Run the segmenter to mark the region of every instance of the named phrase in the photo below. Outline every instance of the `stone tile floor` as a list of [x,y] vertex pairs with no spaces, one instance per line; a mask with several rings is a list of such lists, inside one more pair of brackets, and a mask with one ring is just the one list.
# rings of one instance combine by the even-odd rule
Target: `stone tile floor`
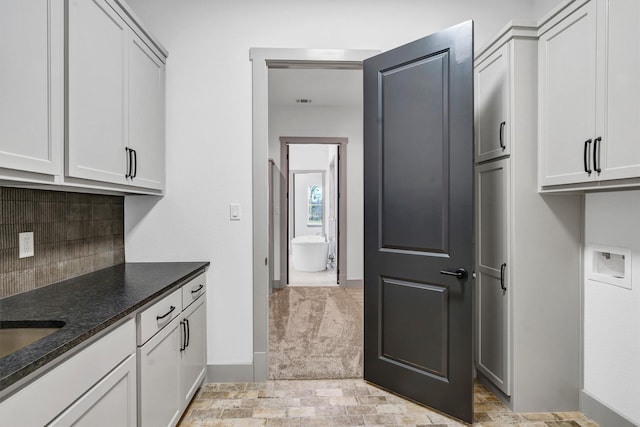
[[[179,427],[228,426],[399,426],[421,426],[444,427],[466,425],[369,385],[361,379],[345,379],[341,380],[292,380],[270,381],[263,383],[218,383],[204,384],[198,392],[179,423]],[[599,425],[577,412],[514,414],[484,386],[477,384],[475,388],[475,426],[490,427],[510,426],[533,427],[596,427]]]

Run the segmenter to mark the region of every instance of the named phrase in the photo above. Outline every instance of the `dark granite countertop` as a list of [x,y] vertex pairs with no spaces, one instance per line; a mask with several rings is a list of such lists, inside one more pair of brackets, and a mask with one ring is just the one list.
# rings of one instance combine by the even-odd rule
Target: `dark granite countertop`
[[0,321],[62,321],[66,324],[57,331],[50,335],[0,359],[0,396],[8,388],[50,362],[111,326],[115,326],[119,320],[130,317],[146,305],[169,291],[178,287],[208,268],[210,262],[178,262],[174,263],[128,263],[122,264],[64,281],[32,291],[0,300]]

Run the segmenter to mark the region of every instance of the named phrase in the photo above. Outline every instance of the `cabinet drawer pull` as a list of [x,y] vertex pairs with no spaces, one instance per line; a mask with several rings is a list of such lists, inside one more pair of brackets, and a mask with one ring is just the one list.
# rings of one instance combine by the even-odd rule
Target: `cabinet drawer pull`
[[203,285],[204,284],[200,284],[198,288],[193,290],[191,290],[192,295],[193,294],[198,293],[201,289],[202,291]]
[[131,150],[129,151],[133,153],[133,163],[131,175],[130,175],[132,179],[136,177],[137,175],[137,151],[133,149],[129,149]]
[[599,174],[601,173],[600,156],[600,149],[602,138],[598,137],[594,139],[594,143],[593,158],[594,170]]
[[504,262],[501,266],[500,273],[500,285],[503,292],[503,296],[506,293],[507,289],[504,283],[504,275],[507,264],[505,263]]
[[190,326],[189,321],[188,319],[184,319],[184,321],[186,324],[186,336],[185,349],[189,346],[190,340]]
[[126,169],[125,178],[130,178],[131,176],[132,155],[132,151],[130,148],[126,147],[125,146],[126,156]]
[[504,121],[500,123],[499,134],[499,141],[500,147],[504,150],[506,149],[506,145],[504,142],[504,130],[506,123],[505,121]]
[[590,166],[589,149],[590,144],[592,143],[592,139],[589,139],[585,141],[584,146],[584,155],[583,153],[584,168],[585,172],[589,175],[591,174],[592,170]]
[[174,311],[176,307],[174,306],[170,306],[170,310],[168,312],[161,316],[156,316],[156,319],[159,320],[163,319],[170,315]]
[[182,330],[182,340],[180,350],[181,352],[185,350],[186,348],[186,340],[187,332],[185,321],[183,320],[184,321],[180,321],[180,323]]

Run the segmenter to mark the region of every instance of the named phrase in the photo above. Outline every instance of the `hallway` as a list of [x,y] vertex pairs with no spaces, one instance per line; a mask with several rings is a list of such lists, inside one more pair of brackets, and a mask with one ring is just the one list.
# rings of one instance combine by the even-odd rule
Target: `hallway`
[[334,286],[320,286],[295,287],[289,286],[273,292],[270,297],[269,334],[269,379],[275,380],[292,379],[331,379],[362,378],[363,348],[363,289],[347,289]]

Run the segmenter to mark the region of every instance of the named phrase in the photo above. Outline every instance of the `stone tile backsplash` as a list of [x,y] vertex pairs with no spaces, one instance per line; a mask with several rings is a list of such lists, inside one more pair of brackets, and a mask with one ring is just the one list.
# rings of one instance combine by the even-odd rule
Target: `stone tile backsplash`
[[[70,278],[122,263],[125,259],[124,236],[124,197],[53,191],[0,187],[0,298],[25,292]],[[19,259],[18,232],[34,232],[34,257]]]

